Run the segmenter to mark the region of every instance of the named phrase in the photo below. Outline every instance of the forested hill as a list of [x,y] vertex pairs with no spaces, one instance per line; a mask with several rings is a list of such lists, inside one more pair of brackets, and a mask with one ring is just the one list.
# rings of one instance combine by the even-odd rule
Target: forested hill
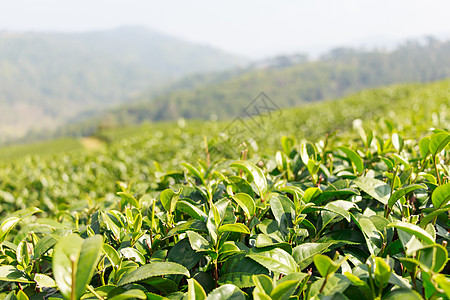
[[140,27],[124,27],[113,30],[79,33],[26,33],[0,32],[0,110],[2,114],[0,121],[0,143],[10,137],[17,137],[25,133],[30,129],[55,128],[68,120],[77,116],[92,114],[126,101],[144,91],[158,87],[182,76],[196,72],[208,72],[229,69],[246,62],[244,60],[209,47],[193,44]]
[[[262,90],[280,107],[296,106],[304,103],[340,97],[362,89],[403,82],[426,82],[450,77],[450,42],[441,42],[430,38],[425,42],[407,42],[391,52],[381,51],[365,51],[341,48],[333,50],[315,61],[308,61],[299,55],[279,57],[259,63],[244,73],[237,74],[223,73],[221,77],[216,74],[210,77],[188,77],[177,85],[178,90],[184,86],[185,90],[180,90],[155,97],[145,94],[138,97],[139,101],[135,104],[120,107],[103,116],[84,123],[61,129],[59,133],[63,135],[92,130],[97,122],[102,122],[113,126],[150,120],[154,121],[176,119],[181,117],[206,119],[215,118],[224,119],[238,117],[241,112]],[[199,81],[209,83],[202,86]]]

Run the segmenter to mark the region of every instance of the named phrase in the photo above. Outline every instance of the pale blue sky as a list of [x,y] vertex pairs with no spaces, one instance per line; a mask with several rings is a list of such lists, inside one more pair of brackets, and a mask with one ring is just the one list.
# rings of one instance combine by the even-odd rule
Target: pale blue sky
[[43,30],[62,31],[83,31],[99,29],[108,29],[124,25],[141,25],[191,41],[217,47],[229,52],[253,58],[292,52],[317,50],[322,48],[364,42],[375,42],[395,40],[431,34],[450,37],[450,0],[444,0],[297,0],[259,1],[231,0],[222,1],[192,0],[153,1],[145,0],[9,0],[0,2],[0,30],[39,31]]

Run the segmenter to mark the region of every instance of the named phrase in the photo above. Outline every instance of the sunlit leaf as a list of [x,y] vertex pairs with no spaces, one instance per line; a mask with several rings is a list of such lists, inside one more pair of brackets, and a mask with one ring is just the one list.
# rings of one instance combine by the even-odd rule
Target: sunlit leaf
[[91,279],[99,261],[103,243],[103,236],[97,235],[84,239],[75,234],[71,234],[61,239],[55,246],[52,265],[56,283],[60,291],[66,298],[79,299],[84,293],[87,285]]
[[433,238],[430,234],[420,227],[416,225],[409,223],[400,221],[396,221],[396,222],[389,224],[388,227],[393,227],[406,232],[413,235],[417,237],[423,241],[428,244],[434,244],[435,242]]

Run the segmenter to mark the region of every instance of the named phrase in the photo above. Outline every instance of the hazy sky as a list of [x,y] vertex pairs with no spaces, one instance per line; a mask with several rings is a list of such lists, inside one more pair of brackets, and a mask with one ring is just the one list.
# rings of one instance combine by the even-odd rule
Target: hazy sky
[[287,53],[362,42],[376,42],[392,39],[396,40],[430,34],[450,36],[450,0],[444,0],[297,0],[259,1],[241,0],[204,1],[196,0],[168,0],[164,1],[134,0],[6,0],[0,2],[0,30],[23,30],[82,31],[98,29],[108,29],[124,25],[141,25],[188,40],[217,47],[230,52],[254,58],[282,53]]

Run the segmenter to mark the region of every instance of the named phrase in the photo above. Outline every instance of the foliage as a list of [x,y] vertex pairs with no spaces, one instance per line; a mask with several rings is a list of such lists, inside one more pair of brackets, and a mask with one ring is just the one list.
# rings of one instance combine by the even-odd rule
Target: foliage
[[[446,299],[450,293],[448,258],[450,196],[450,132],[433,128],[422,138],[427,121],[420,113],[388,122],[384,119],[366,118],[355,123],[355,129],[309,141],[283,135],[282,127],[297,124],[283,113],[284,125],[274,123],[271,129],[253,138],[268,141],[264,149],[236,145],[239,155],[213,152],[215,145],[198,136],[199,127],[179,127],[119,139],[106,149],[91,153],[66,154],[47,159],[35,156],[3,166],[1,178],[2,216],[0,223],[0,295],[9,299],[213,299],[244,298],[263,299],[422,299]],[[337,102],[333,113],[328,112],[326,103],[309,116],[315,123],[315,115],[321,114],[323,121],[312,124],[301,133],[316,129],[316,135],[334,129],[328,122],[344,126],[349,118],[359,117],[366,104],[381,95],[397,100],[388,109],[400,108],[409,100],[409,108],[420,95],[437,93],[448,81],[422,87],[417,85],[391,88],[359,94],[361,107],[350,105],[356,96]],[[435,101],[444,125],[447,121],[444,96]],[[433,98],[423,98],[429,110],[433,110]],[[385,104],[381,98],[374,106],[375,112]],[[160,162],[149,168],[148,157]],[[396,113],[408,116],[406,105]],[[199,123],[219,131],[215,124]],[[193,155],[203,147],[204,152],[195,159]],[[347,108],[345,119],[341,105]],[[276,137],[279,145],[269,142]]]

